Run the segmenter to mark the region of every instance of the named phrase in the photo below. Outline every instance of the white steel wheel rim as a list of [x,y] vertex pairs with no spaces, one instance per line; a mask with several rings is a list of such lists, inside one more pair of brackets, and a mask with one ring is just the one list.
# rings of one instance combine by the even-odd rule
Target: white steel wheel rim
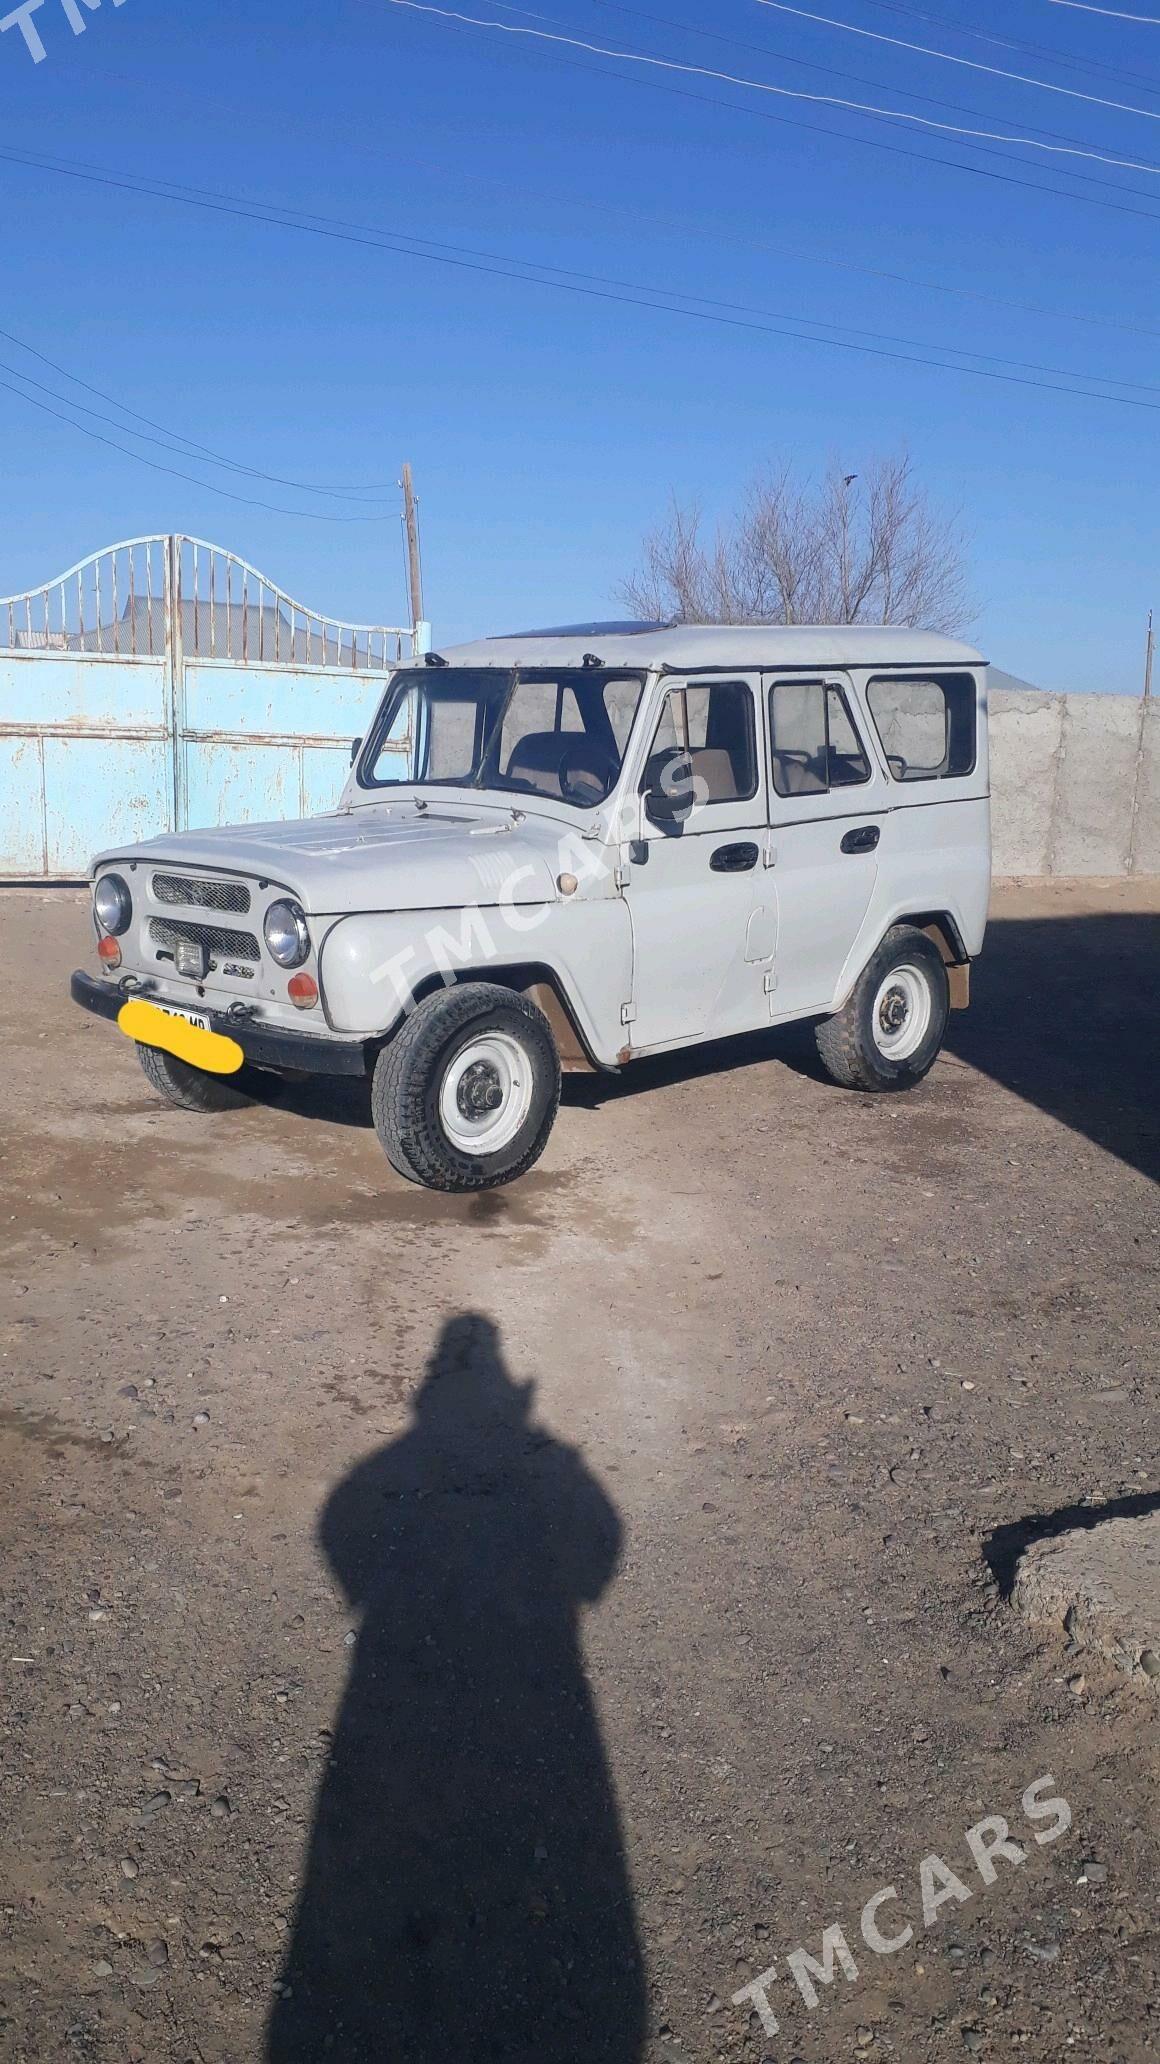
[[930,984],[922,970],[913,964],[902,964],[891,969],[879,986],[872,1005],[872,1032],[877,1049],[887,1060],[902,1061],[911,1058],[922,1045],[930,1028],[933,1006]]
[[490,1032],[472,1039],[455,1054],[444,1075],[439,1094],[439,1116],[444,1133],[452,1147],[471,1156],[495,1155],[514,1141],[530,1111],[534,1084],[531,1059],[519,1041],[506,1033]]

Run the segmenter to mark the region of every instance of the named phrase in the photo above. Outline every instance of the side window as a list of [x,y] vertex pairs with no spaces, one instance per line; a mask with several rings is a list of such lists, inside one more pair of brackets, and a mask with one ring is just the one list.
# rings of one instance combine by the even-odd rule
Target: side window
[[757,793],[758,777],[754,696],[746,681],[694,682],[671,690],[665,701],[641,782],[642,792],[665,787],[665,773],[679,766],[682,785],[692,780],[697,803],[710,804],[750,799]]
[[965,775],[973,771],[976,757],[976,693],[974,677],[966,673],[906,679],[880,678],[870,681],[866,696],[893,779],[900,781],[927,780]]
[[863,783],[870,779],[870,766],[842,690],[836,683],[783,681],[773,684],[769,698],[772,776],[776,794],[785,797],[828,793],[832,788]]

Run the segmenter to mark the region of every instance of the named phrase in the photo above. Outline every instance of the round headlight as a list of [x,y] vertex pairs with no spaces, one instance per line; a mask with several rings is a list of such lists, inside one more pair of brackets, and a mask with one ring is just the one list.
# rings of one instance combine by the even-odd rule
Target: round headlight
[[93,908],[99,926],[108,935],[119,936],[127,930],[132,918],[132,903],[129,890],[123,879],[115,873],[102,875],[95,885],[93,897]]
[[272,957],[282,968],[298,967],[309,955],[311,944],[304,913],[297,903],[280,899],[269,906],[264,921],[264,935],[267,947]]

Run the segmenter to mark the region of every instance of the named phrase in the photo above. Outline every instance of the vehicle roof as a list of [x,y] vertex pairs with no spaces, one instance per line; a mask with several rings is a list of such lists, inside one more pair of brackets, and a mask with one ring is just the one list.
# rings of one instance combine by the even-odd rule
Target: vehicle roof
[[684,670],[730,666],[745,670],[763,667],[800,668],[867,666],[979,666],[986,663],[975,648],[939,633],[879,625],[804,626],[612,625],[602,623],[481,639],[458,646],[437,648],[449,664],[478,667],[522,664],[579,667],[587,653],[595,653],[603,666]]

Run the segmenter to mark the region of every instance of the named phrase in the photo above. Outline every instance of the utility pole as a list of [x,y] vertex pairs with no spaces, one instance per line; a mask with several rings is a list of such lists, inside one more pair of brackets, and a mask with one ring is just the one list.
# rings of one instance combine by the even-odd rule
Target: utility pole
[[416,652],[427,648],[420,640],[420,626],[426,630],[423,605],[421,561],[417,510],[411,464],[405,461],[402,467],[401,484],[404,500],[404,523],[406,540],[410,605]]
[[1150,698],[1152,691],[1152,675],[1155,640],[1153,628],[1153,612],[1149,610],[1146,644],[1144,687],[1144,698]]

